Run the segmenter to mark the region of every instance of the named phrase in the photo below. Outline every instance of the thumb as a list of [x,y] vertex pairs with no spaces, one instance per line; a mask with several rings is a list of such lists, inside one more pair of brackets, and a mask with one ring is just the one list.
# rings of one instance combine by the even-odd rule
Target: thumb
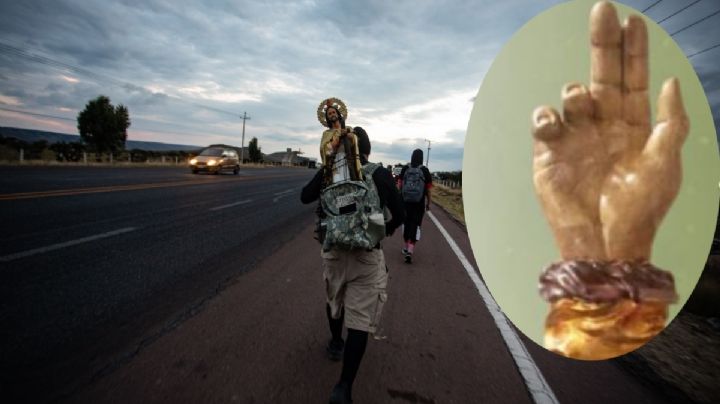
[[652,134],[648,140],[646,147],[646,152],[657,154],[666,155],[673,152],[679,152],[689,132],[689,122],[684,107],[680,90],[679,81],[675,78],[669,78],[664,83],[658,101],[658,106],[657,121]]

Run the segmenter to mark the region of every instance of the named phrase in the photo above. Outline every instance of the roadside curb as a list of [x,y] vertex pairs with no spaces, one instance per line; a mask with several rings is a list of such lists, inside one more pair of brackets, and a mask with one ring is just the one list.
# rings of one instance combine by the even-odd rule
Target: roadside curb
[[448,217],[460,227],[465,234],[468,234],[466,225],[458,219],[448,210],[444,207],[434,202],[432,202],[433,206],[437,206],[438,207],[447,214]]

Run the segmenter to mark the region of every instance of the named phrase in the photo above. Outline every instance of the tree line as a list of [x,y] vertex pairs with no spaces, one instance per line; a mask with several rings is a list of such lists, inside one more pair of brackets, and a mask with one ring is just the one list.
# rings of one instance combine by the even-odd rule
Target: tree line
[[455,182],[459,184],[462,184],[462,171],[453,171],[451,172],[435,172],[434,175],[436,175],[440,180],[447,181],[451,181]]
[[[139,149],[126,150],[127,130],[131,124],[128,108],[121,104],[114,106],[108,97],[101,95],[89,101],[77,117],[77,128],[80,135],[80,142],[61,142],[50,144],[45,140],[29,142],[12,137],[5,137],[0,134],[0,160],[17,160],[22,149],[23,158],[29,160],[55,160],[63,162],[79,162],[84,160],[88,154],[94,155],[94,161],[118,161],[143,162],[153,159],[169,158],[171,160],[185,160],[199,153],[201,151],[151,151]],[[248,145],[247,153],[244,157],[244,161],[259,162],[263,160],[261,149],[258,146],[257,138],[253,137]],[[225,146],[235,148],[240,156],[240,149],[232,146]]]
[[[97,153],[95,149],[81,142],[57,142],[52,144],[45,140],[30,142],[12,137],[7,137],[0,135],[0,160],[7,160],[11,161],[18,160],[20,151],[23,150],[23,159],[28,160],[43,160],[47,161],[54,160],[61,162],[82,162],[85,157],[99,161],[106,161],[110,159],[110,153]],[[172,161],[176,158],[180,161],[184,161],[192,156],[197,155],[199,151],[152,151],[140,149],[119,150],[111,154],[114,161],[120,161],[143,162],[160,159],[164,157]]]

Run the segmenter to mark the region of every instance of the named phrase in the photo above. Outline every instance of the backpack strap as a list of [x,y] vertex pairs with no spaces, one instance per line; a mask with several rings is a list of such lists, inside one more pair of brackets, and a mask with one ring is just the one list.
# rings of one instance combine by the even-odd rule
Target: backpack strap
[[374,163],[368,162],[368,163],[363,166],[362,165],[362,170],[367,179],[372,179],[372,176],[374,173],[380,166],[378,163]]

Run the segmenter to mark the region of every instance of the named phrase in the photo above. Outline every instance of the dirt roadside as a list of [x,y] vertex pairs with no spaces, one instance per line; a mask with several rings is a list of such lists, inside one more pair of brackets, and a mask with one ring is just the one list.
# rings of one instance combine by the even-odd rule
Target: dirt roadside
[[[690,399],[700,403],[715,403],[720,401],[720,316],[720,255],[710,255],[700,279],[692,295],[683,309],[660,335],[636,351],[613,360],[633,376],[669,397],[674,397],[682,401]],[[444,187],[436,187],[436,200],[446,212],[465,225],[464,219],[461,190],[454,190]]]

